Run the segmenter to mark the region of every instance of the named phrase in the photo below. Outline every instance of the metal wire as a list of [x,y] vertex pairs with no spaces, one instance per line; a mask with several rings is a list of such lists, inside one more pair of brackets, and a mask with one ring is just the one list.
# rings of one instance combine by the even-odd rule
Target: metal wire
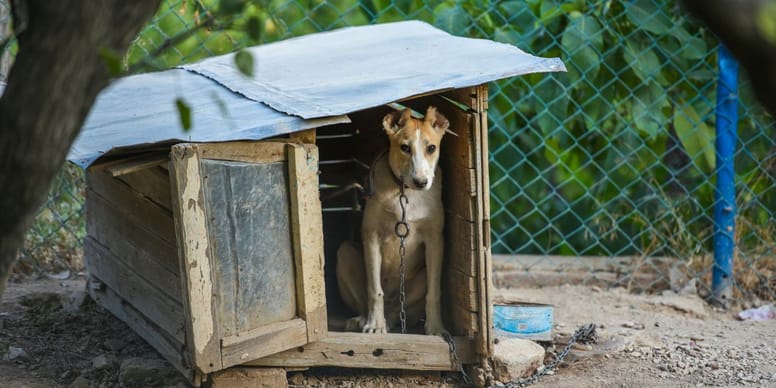
[[[489,123],[492,249],[494,253],[565,256],[577,268],[589,268],[585,256],[602,257],[620,285],[634,285],[633,278],[651,276],[641,289],[659,289],[673,286],[670,270],[700,279],[699,286],[707,289],[711,277],[714,192],[714,123],[717,39],[705,29],[687,17],[674,1],[583,2],[570,0],[516,1],[374,0],[269,0],[248,6],[235,22],[235,28],[222,31],[203,29],[149,61],[161,69],[253,45],[346,26],[414,19],[424,20],[456,35],[490,39],[515,45],[534,55],[563,58],[569,73],[528,75],[494,83],[490,86]],[[776,299],[776,124],[756,103],[747,81],[742,79],[738,145],[735,153],[737,203],[734,299]],[[128,64],[139,62],[170,38],[200,23],[207,11],[218,7],[219,1],[165,1],[158,14],[141,33],[127,56]],[[30,236],[24,257],[36,256],[39,249],[57,244],[56,234],[84,236],[78,188],[82,181],[76,180],[51,196]],[[580,281],[592,285],[607,282],[592,266]],[[248,34],[244,28],[251,17],[259,20],[260,34]],[[517,269],[540,280],[534,268],[527,265]],[[628,264],[616,258],[630,255],[639,259]],[[658,257],[672,258],[671,265],[660,264]],[[60,211],[63,195],[68,204],[66,213]],[[0,0],[0,10],[8,9],[7,0]]]

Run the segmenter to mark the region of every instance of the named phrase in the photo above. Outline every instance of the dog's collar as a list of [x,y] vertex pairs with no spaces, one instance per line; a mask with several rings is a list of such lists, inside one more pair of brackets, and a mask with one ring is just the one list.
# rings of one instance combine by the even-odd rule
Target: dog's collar
[[410,187],[408,185],[404,184],[402,180],[394,174],[394,173],[391,167],[390,169],[390,163],[389,165],[389,169],[393,178],[394,181],[400,188],[403,184],[405,189]]
[[[385,158],[388,153],[388,150],[383,150],[373,162],[370,168],[369,177],[368,188],[366,194],[370,198],[374,193],[374,177],[376,170],[376,165],[381,159]],[[389,164],[388,168],[391,176],[396,184],[401,188],[402,185],[404,185],[404,189],[409,188],[409,186],[403,183],[401,179],[395,175],[392,169]]]

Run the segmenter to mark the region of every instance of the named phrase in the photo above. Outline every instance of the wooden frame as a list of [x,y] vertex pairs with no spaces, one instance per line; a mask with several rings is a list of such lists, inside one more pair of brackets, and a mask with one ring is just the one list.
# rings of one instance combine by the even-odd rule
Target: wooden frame
[[[323,273],[320,209],[317,191],[317,150],[314,145],[305,145],[277,142],[232,142],[230,143],[192,144],[185,143],[173,146],[171,154],[171,179],[182,279],[185,298],[186,324],[187,342],[190,346],[191,364],[203,373],[209,373],[323,338],[326,334],[325,296],[322,285]],[[287,163],[288,167],[297,306],[297,317],[287,321],[275,322],[247,331],[222,337],[219,319],[216,315],[216,301],[214,297],[213,260],[206,220],[205,194],[202,185],[204,177],[200,169],[202,159],[242,162],[256,164],[282,162]]]
[[[446,238],[445,278],[448,285],[448,301],[453,301],[447,308],[459,355],[464,363],[471,364],[481,362],[492,354],[492,321],[490,301],[491,289],[489,223],[488,191],[487,146],[487,119],[484,115],[487,88],[482,86],[413,98],[400,102],[422,113],[428,105],[435,105],[445,113],[458,134],[448,136],[442,143],[442,160],[445,186],[455,187],[443,191],[446,210]],[[319,366],[364,367],[383,369],[457,370],[457,366],[451,360],[447,343],[440,337],[396,334],[378,335],[330,331],[326,339],[246,363],[255,366],[315,367]],[[378,123],[383,113],[381,108],[372,112],[362,112],[351,115],[352,127],[359,129],[359,133],[349,140],[343,136],[349,125],[340,125],[331,136],[328,128],[317,129],[320,136],[319,146],[329,160],[346,160],[352,156],[368,164],[370,155],[375,155],[374,144],[359,144],[360,137],[382,137],[381,129],[370,129],[367,125]],[[335,171],[326,172],[322,157],[322,179],[322,183],[342,184],[350,180],[334,176]]]

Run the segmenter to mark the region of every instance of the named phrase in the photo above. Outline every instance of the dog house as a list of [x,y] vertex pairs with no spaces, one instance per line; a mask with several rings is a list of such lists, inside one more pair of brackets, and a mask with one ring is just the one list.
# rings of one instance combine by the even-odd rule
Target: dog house
[[[487,125],[487,82],[528,73],[565,70],[559,60],[534,57],[506,44],[454,37],[421,22],[404,22],[346,29],[313,35],[249,49],[256,59],[253,77],[247,78],[234,69],[232,55],[212,58],[183,68],[122,78],[102,92],[68,158],[86,169],[87,238],[83,244],[92,297],[136,331],[197,386],[211,374],[238,365],[302,368],[324,366],[455,371],[458,367],[444,339],[414,331],[381,335],[343,332],[344,321],[351,316],[337,293],[335,270],[337,248],[343,241],[359,237],[361,201],[359,190],[376,155],[389,144],[380,124],[384,115],[403,106],[422,113],[432,104],[449,119],[451,133],[443,138],[440,155],[445,213],[445,259],[443,274],[443,320],[454,337],[458,358],[465,365],[483,365],[492,353],[491,289]],[[191,108],[192,129],[183,132],[175,106],[176,99],[183,99]]]

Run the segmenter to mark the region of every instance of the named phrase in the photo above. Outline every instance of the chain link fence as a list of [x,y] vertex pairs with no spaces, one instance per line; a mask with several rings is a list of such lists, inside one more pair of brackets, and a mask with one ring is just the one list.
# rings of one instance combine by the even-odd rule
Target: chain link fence
[[[516,281],[541,284],[559,280],[652,291],[680,287],[695,278],[701,293],[708,292],[713,261],[714,135],[718,43],[713,35],[687,16],[674,1],[649,0],[590,2],[575,0],[478,1],[468,0],[261,0],[251,2],[226,24],[212,23],[212,11],[235,6],[234,1],[175,1],[164,1],[159,13],[143,31],[125,59],[132,69],[162,69],[248,46],[347,26],[415,19],[426,21],[456,35],[490,39],[513,44],[534,55],[562,58],[570,71],[563,74],[535,74],[494,83],[490,89],[490,166],[493,251],[497,256],[497,286]],[[776,298],[776,124],[755,102],[746,80],[741,81],[738,138],[736,155],[737,203],[735,271],[736,298],[743,300]],[[24,272],[53,262],[56,268],[75,268],[84,231],[81,173],[68,166],[60,175],[29,236],[19,269]],[[8,9],[0,0],[0,10]]]

